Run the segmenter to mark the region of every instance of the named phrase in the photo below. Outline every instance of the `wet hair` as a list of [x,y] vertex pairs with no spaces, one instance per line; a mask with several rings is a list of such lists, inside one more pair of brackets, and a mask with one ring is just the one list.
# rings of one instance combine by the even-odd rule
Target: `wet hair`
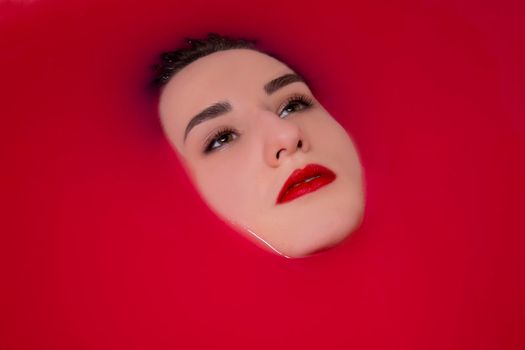
[[185,39],[186,43],[190,46],[169,52],[165,52],[160,55],[161,63],[154,66],[156,76],[153,81],[154,85],[161,87],[168,83],[172,76],[191,63],[202,57],[206,56],[215,52],[233,49],[250,49],[258,51],[255,47],[255,41],[243,39],[234,39],[214,33],[209,33],[205,39],[193,39],[189,38]]

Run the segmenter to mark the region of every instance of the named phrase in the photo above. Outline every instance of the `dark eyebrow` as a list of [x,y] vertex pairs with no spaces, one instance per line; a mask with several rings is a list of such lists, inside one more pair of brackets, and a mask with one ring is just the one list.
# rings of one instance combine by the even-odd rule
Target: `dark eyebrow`
[[184,136],[184,142],[186,139],[188,134],[191,130],[193,128],[199,124],[210,119],[212,119],[222,115],[231,110],[233,108],[229,102],[218,102],[206,108],[191,119],[186,128]]
[[295,82],[304,82],[304,79],[298,75],[294,73],[289,73],[281,76],[277,78],[272,80],[264,86],[264,88],[265,92],[269,95],[273,93],[279,89],[285,86]]

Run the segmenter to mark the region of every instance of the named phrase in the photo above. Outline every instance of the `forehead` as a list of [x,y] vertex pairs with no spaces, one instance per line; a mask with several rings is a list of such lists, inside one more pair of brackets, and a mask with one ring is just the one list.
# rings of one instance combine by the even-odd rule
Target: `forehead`
[[239,84],[243,84],[242,88],[245,89],[252,85],[259,87],[277,74],[291,71],[288,67],[281,62],[265,54],[249,49],[232,49],[223,51],[216,52],[196,60],[184,68],[172,77],[169,83],[165,87],[161,97],[165,98],[174,99],[180,96],[194,95],[197,92],[213,91],[215,87],[225,91],[235,91]]
[[233,49],[224,51],[219,51],[194,61],[172,77],[161,93],[159,105],[159,109],[161,120],[165,129],[172,135],[177,128],[181,132],[180,128],[184,127],[191,117],[213,103],[226,100],[235,105],[239,102],[252,100],[256,96],[264,94],[263,86],[273,79],[283,74],[293,72],[285,64],[265,54],[250,49]]

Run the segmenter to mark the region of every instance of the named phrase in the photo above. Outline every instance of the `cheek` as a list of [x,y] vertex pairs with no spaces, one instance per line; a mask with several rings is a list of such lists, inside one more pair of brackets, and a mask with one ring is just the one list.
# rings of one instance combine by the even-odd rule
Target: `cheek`
[[346,186],[349,186],[356,190],[356,193],[360,193],[363,189],[362,178],[362,167],[357,150],[350,136],[342,126],[334,119],[329,115],[323,115],[313,121],[309,128],[312,132],[312,143],[316,153],[322,154],[323,159],[338,172]]
[[308,132],[308,136],[311,141],[312,145],[314,151],[318,151],[338,162],[349,162],[349,156],[352,160],[356,160],[356,150],[350,137],[346,131],[337,121],[327,114],[322,114],[308,120],[307,128]]
[[233,221],[242,221],[254,209],[253,184],[255,175],[250,164],[243,160],[243,152],[227,152],[231,150],[225,150],[223,154],[194,162],[191,166],[192,180],[203,198],[207,203],[211,209],[224,218]]

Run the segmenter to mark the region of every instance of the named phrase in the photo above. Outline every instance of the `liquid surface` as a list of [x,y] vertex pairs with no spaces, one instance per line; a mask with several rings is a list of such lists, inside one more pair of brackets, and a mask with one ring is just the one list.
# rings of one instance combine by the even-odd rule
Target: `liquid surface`
[[[164,1],[0,1],[0,116],[1,202],[0,241],[0,349],[218,349],[322,349],[525,349],[524,212],[525,63],[521,3],[457,1],[356,2],[352,4],[307,5],[303,2],[262,2],[247,6],[245,2],[211,3]],[[261,250],[219,221],[198,197],[161,132],[156,113],[156,97],[148,85],[158,52],[175,48],[183,37],[203,35],[210,31],[258,39],[262,48],[276,54],[307,78],[318,99],[351,133],[361,154],[367,185],[367,209],[362,227],[341,245],[310,258],[288,260]]]

